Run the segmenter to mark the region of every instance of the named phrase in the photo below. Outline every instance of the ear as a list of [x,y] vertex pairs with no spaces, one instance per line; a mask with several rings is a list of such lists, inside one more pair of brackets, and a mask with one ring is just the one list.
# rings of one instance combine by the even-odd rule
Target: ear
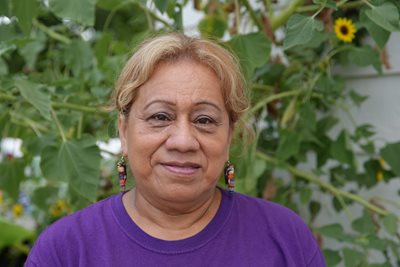
[[119,114],[118,121],[118,130],[121,143],[121,149],[122,155],[127,155],[128,151],[127,146],[128,126],[128,118],[124,117],[126,116],[122,114]]

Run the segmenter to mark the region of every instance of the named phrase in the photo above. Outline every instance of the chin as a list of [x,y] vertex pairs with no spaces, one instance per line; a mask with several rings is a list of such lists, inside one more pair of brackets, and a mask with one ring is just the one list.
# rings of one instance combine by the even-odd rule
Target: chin
[[171,201],[177,203],[185,203],[200,200],[203,198],[207,198],[207,195],[211,194],[211,192],[215,189],[215,185],[204,188],[198,185],[192,185],[172,185],[167,187],[161,192],[160,192],[165,200]]

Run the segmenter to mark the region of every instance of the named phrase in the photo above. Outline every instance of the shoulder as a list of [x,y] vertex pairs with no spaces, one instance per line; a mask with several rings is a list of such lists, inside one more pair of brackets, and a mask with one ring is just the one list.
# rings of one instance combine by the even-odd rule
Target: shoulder
[[91,236],[95,237],[101,228],[104,228],[105,217],[111,217],[111,202],[113,198],[117,197],[117,195],[106,198],[72,214],[58,220],[46,228],[37,239],[28,257],[28,261],[39,266],[59,266],[63,264],[60,261],[59,255],[71,255],[82,246],[86,239],[82,237]]
[[304,223],[302,219],[294,212],[288,208],[277,203],[259,198],[253,197],[238,193],[235,193],[234,197],[234,201],[236,206],[241,212],[252,213],[256,213],[260,218],[268,221],[275,224],[275,223],[279,224],[283,222],[287,223],[290,222],[303,225]]
[[320,258],[321,254],[317,243],[312,233],[307,225],[300,216],[288,208],[276,203],[262,199],[244,195],[236,192],[233,197],[234,201],[234,210],[239,213],[240,223],[246,224],[248,228],[257,229],[257,233],[260,238],[272,240],[274,244],[281,249],[285,253],[286,257],[296,257],[304,263],[304,266],[309,266],[316,256]]

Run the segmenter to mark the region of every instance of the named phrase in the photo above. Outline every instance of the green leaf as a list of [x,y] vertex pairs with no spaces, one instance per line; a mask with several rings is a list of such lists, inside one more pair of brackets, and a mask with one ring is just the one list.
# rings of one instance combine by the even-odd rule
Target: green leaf
[[301,204],[305,204],[309,202],[311,198],[312,194],[312,191],[310,187],[305,187],[300,190],[300,198]]
[[327,266],[336,266],[341,260],[341,258],[339,252],[337,251],[332,250],[328,249],[324,249],[323,252],[324,258],[326,262]]
[[389,3],[384,3],[383,5],[377,6],[367,10],[365,12],[369,19],[381,27],[390,32],[398,31],[400,30],[399,17],[399,11],[397,7],[393,4],[388,2]]
[[363,263],[365,259],[365,255],[355,250],[353,250],[348,248],[344,248],[343,251],[343,255],[345,266],[346,267],[354,267],[358,266]]
[[372,221],[370,215],[369,215],[366,213],[364,213],[363,216],[357,219],[352,222],[352,229],[362,234],[369,233],[373,234],[376,231],[375,226]]
[[395,235],[398,233],[398,223],[396,215],[390,214],[386,216],[382,219],[382,221],[384,226],[388,233],[394,236]]
[[343,227],[339,224],[332,224],[317,228],[319,229],[315,229],[324,236],[329,237],[334,239],[338,239],[340,240],[344,236],[344,232]]
[[271,49],[271,45],[270,41],[266,38],[264,34],[260,32],[256,33],[252,33],[244,35],[237,35],[230,40],[227,44],[231,47],[236,54],[239,59],[245,73],[249,77],[253,73],[256,68],[260,67],[268,61],[270,54]]
[[37,39],[33,41],[26,44],[26,45],[19,49],[19,51],[21,55],[25,60],[28,68],[30,69],[34,68],[34,66],[36,62],[38,54],[45,48],[45,43],[41,40]]
[[76,76],[79,76],[82,72],[86,70],[92,66],[94,57],[93,52],[90,46],[87,42],[80,40],[74,40],[66,47],[64,55],[65,61],[68,66]]
[[354,160],[354,156],[351,149],[351,144],[349,136],[347,131],[343,130],[339,136],[336,141],[332,142],[332,143],[330,147],[330,152],[333,158],[344,164],[347,164],[351,166],[355,165]]
[[363,124],[359,126],[358,126],[355,131],[355,136],[356,140],[359,140],[363,138],[369,138],[376,134],[375,133],[373,125],[369,124]]
[[35,83],[25,79],[17,78],[15,81],[15,85],[19,90],[23,98],[37,109],[43,117],[49,120],[51,119],[50,113],[51,105],[50,99],[50,95],[45,93],[40,90],[43,86],[43,85]]
[[363,9],[360,13],[360,22],[364,25],[368,32],[381,49],[383,49],[389,39],[390,35],[390,32],[381,27],[371,20],[369,19],[365,13],[365,9]]
[[349,54],[349,60],[355,64],[361,67],[363,67],[371,65],[380,73],[381,73],[381,62],[379,52],[372,48],[373,47],[368,46],[364,45],[366,46],[358,47],[352,47],[352,48]]
[[199,22],[198,27],[199,30],[202,36],[208,37],[213,36],[220,38],[224,37],[225,30],[227,29],[227,25],[226,21],[223,17],[215,15],[207,15]]
[[5,247],[15,244],[34,237],[34,232],[28,230],[20,226],[4,220],[0,218],[0,250]]
[[296,15],[291,16],[287,24],[287,28],[286,37],[284,41],[284,49],[288,49],[297,45],[305,44],[310,41],[313,37],[315,33],[323,30],[323,26],[322,22],[315,20],[313,17],[309,17],[298,14],[294,14]]
[[302,136],[298,132],[288,131],[282,131],[281,136],[281,140],[280,140],[278,148],[276,152],[278,158],[283,161],[288,159],[292,156],[296,155],[298,152],[300,148],[300,144],[302,140]]
[[353,90],[351,90],[349,94],[350,97],[354,104],[358,107],[360,107],[363,102],[367,100],[369,96],[365,95],[358,94],[358,93]]
[[9,17],[10,15],[9,0],[0,0],[0,16],[4,16]]
[[3,60],[4,59],[0,57],[0,76],[3,75],[7,75],[9,72],[7,63]]
[[314,5],[315,4],[320,5],[327,8],[331,8],[336,10],[337,8],[336,2],[332,0],[313,0]]
[[162,14],[167,10],[168,4],[169,1],[167,0],[154,0],[154,3],[157,8]]
[[12,10],[13,14],[17,17],[19,24],[22,30],[25,34],[29,33],[31,29],[33,17],[34,19],[38,13],[39,9],[39,2],[36,0],[13,0],[12,3]]
[[367,241],[367,244],[364,244],[364,247],[370,248],[383,251],[384,250],[387,248],[387,241],[379,238],[375,235],[377,234],[371,234],[366,236],[364,235]]
[[43,173],[46,178],[51,180],[69,182],[72,187],[82,196],[91,201],[95,201],[97,192],[98,183],[100,175],[100,152],[98,147],[90,140],[84,140],[77,141],[69,141],[63,142],[59,148],[50,146],[44,149],[41,156],[41,168]]
[[9,160],[5,160],[0,163],[0,188],[6,192],[15,202],[18,198],[19,194],[19,186],[24,177],[25,162],[20,159],[14,159]]
[[47,210],[50,205],[53,204],[57,195],[58,191],[57,187],[51,186],[46,186],[44,187],[40,187],[35,190],[32,195],[31,199],[32,203],[38,207],[43,210]]
[[49,0],[49,7],[58,17],[73,20],[84,25],[90,26],[94,26],[95,16],[95,8],[96,0],[67,0],[69,1],[61,0]]
[[394,173],[399,177],[400,177],[400,166],[399,162],[400,148],[400,142],[396,143],[388,143],[385,147],[381,149],[381,154],[383,158],[386,162],[391,168]]

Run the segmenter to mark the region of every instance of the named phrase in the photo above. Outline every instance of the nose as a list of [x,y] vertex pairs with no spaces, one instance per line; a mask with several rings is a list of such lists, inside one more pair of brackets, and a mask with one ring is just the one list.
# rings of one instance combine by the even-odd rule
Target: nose
[[169,135],[166,141],[165,145],[168,150],[175,150],[181,152],[186,152],[195,151],[199,149],[200,145],[196,137],[194,126],[188,121],[184,121],[178,122],[177,120],[175,127],[171,127]]

